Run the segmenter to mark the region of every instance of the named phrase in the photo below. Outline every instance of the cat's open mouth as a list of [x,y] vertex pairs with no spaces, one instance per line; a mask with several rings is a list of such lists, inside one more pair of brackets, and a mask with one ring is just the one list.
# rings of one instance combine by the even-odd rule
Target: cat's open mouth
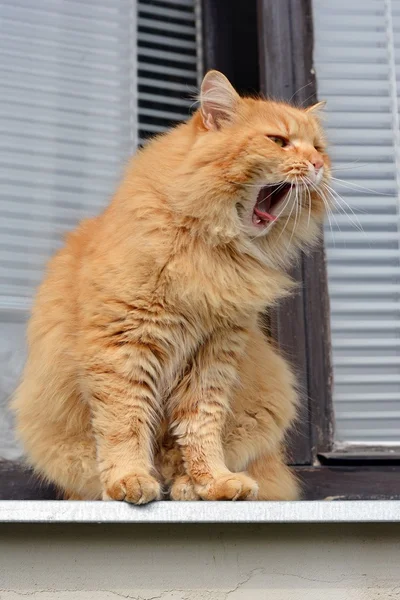
[[256,203],[253,210],[252,221],[255,226],[264,226],[268,223],[275,221],[278,217],[274,213],[274,209],[286,195],[291,188],[291,184],[287,183],[279,183],[279,184],[264,186],[258,194]]

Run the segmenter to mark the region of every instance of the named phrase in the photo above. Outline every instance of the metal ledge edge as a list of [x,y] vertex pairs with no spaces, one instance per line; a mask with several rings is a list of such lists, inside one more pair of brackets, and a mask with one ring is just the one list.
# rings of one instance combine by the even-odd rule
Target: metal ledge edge
[[139,507],[120,502],[80,501],[26,501],[2,500],[0,504],[0,523],[328,523],[383,522],[400,522],[400,501],[339,501],[255,502],[178,502],[162,501]]

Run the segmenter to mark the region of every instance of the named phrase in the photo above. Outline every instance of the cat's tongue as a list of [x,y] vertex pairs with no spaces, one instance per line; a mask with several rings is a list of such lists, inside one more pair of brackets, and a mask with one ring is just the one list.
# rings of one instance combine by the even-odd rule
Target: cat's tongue
[[278,217],[267,212],[262,211],[255,207],[254,209],[254,213],[261,219],[265,221],[275,221],[277,218]]

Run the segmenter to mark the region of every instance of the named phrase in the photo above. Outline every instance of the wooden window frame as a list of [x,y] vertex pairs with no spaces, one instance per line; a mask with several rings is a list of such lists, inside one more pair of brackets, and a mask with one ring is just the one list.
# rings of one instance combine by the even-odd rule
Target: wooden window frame
[[[290,452],[291,464],[303,482],[304,499],[400,499],[400,453],[383,448],[350,448],[341,450],[334,446],[334,420],[332,400],[332,379],[329,306],[324,245],[322,241],[317,250],[307,256],[303,255],[291,275],[300,283],[298,293],[283,302],[269,318],[269,326],[282,351],[294,366],[302,392],[299,420],[290,440]],[[215,68],[223,70],[240,92],[261,92],[265,95],[307,106],[317,100],[317,88],[313,62],[313,35],[312,0],[249,0],[245,3],[241,0],[202,0],[203,29],[206,33],[204,45],[204,69]]]
[[[303,482],[304,499],[400,499],[400,453],[387,453],[385,448],[378,449],[361,448],[356,452],[338,452],[333,443],[332,372],[330,360],[329,305],[324,248],[323,243],[310,256],[303,256],[291,274],[300,284],[298,293],[284,302],[269,317],[268,325],[283,352],[295,367],[302,392],[299,424],[290,440],[290,463]],[[304,105],[316,101],[316,82],[313,67],[313,43],[312,0],[199,0],[203,26],[203,69],[216,68],[224,72],[241,93],[259,93]],[[56,490],[34,478],[31,472],[22,465],[11,461],[0,461],[0,499],[53,499],[57,497]]]

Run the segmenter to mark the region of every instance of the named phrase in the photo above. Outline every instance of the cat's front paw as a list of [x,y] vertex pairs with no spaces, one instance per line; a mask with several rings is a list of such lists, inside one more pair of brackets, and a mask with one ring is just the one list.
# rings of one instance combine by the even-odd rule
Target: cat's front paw
[[213,479],[210,483],[195,486],[195,490],[203,500],[256,500],[258,492],[258,485],[254,480],[244,473],[228,473]]
[[199,500],[200,498],[196,491],[193,483],[187,474],[182,476],[177,477],[171,486],[170,495],[171,500],[180,501],[192,501]]
[[124,501],[138,505],[145,504],[154,500],[159,500],[161,496],[161,487],[159,482],[152,476],[144,472],[132,472],[107,485],[106,489],[103,493],[103,500],[113,500]]

